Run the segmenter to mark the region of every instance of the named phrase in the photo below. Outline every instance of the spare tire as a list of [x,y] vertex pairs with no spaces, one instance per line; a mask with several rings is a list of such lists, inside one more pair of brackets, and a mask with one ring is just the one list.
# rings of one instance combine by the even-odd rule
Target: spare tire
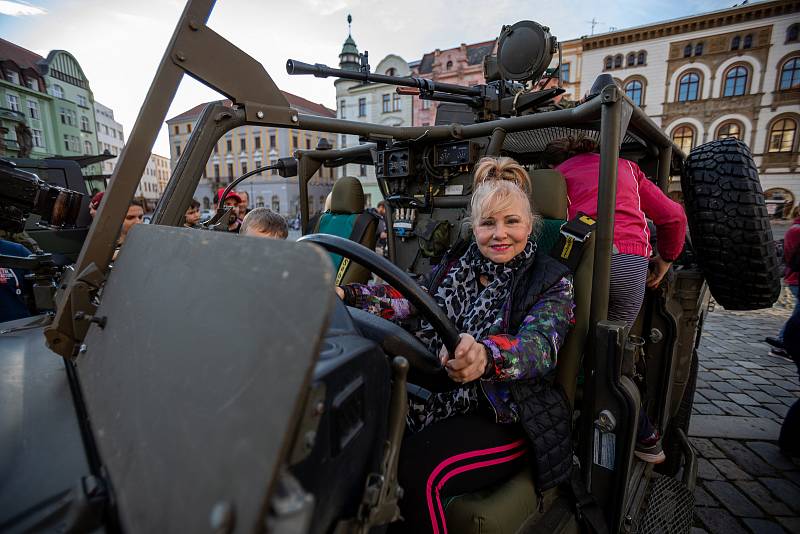
[[705,144],[693,149],[685,162],[682,180],[682,187],[693,249],[713,296],[718,303],[729,310],[752,310],[771,307],[778,298],[781,288],[778,258],[758,173],[748,146],[737,140],[730,138]]

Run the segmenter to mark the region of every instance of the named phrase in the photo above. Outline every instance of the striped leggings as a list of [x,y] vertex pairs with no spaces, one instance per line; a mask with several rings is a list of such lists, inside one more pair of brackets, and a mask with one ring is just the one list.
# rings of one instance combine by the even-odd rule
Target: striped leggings
[[509,479],[526,467],[525,459],[528,449],[523,429],[517,424],[499,424],[494,422],[491,416],[481,413],[454,416],[434,424],[417,433],[407,433],[403,441],[399,466],[399,479],[405,493],[400,504],[404,520],[391,525],[389,533],[429,533],[444,534],[448,532],[445,517],[445,503],[448,498],[481,490]]
[[608,320],[624,321],[628,327],[632,326],[638,316],[644,297],[649,261],[646,257],[628,254],[616,254],[612,256],[608,316]]

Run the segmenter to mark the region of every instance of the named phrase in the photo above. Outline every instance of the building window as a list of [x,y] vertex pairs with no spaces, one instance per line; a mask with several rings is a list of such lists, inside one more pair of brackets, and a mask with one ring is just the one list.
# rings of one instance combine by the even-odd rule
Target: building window
[[742,49],[750,49],[752,46],[752,41],[753,39],[752,34],[748,34],[744,37]]
[[626,94],[633,102],[637,106],[642,106],[643,85],[641,81],[637,80],[633,80],[626,84],[624,89]]
[[88,107],[88,102],[85,96],[83,95],[77,95],[77,104],[82,107]]
[[688,153],[694,146],[694,131],[692,127],[688,126],[680,126],[673,131],[672,138],[673,142],[685,153]]
[[32,141],[34,147],[44,148],[43,141],[42,131],[37,129],[32,129]]
[[243,135],[241,138],[240,136],[240,150],[241,152],[245,152],[246,150],[246,139]]
[[230,139],[226,139],[226,145],[227,153],[231,153],[232,151],[232,140]]
[[220,169],[219,164],[214,164],[213,166],[213,170],[214,178],[218,180],[220,176]]
[[570,82],[570,65],[569,63],[565,63],[561,65],[560,74],[562,83],[563,82]]
[[179,130],[179,125],[175,125],[174,128],[174,134],[177,135],[180,133]]
[[175,152],[177,157],[179,157],[181,154],[181,146],[180,144],[176,144],[175,147]]
[[604,60],[604,70],[611,70],[613,67],[613,59],[611,56],[607,56]]
[[91,133],[90,128],[90,123],[88,117],[85,116],[81,116],[81,130],[84,132]]
[[631,67],[635,66],[635,63],[636,57],[634,53],[630,53],[627,55],[626,66]]
[[272,203],[272,210],[276,213],[280,213],[280,201],[278,196],[277,195],[273,195],[271,205]]
[[367,175],[366,165],[362,164],[360,165],[359,166],[359,176],[364,177]]
[[637,57],[637,65],[646,65],[647,52],[645,51],[639,51]]
[[258,196],[256,200],[256,207],[264,207],[264,197],[262,196]]
[[6,96],[7,100],[8,108],[14,111],[19,111],[19,101],[17,96],[12,94],[7,94]]
[[297,135],[293,135],[292,138],[292,147],[293,149],[297,149],[298,147],[298,137]]
[[247,161],[242,161],[241,164],[241,171],[242,175],[246,174],[248,171]]
[[800,24],[791,24],[787,30],[786,35],[786,43],[792,42],[796,42],[799,40],[800,28]]
[[54,97],[59,98],[63,98],[64,95],[63,88],[59,85],[56,84],[51,87],[51,92]]
[[704,44],[705,43],[701,42],[695,45],[694,50],[694,55],[697,56],[701,56],[703,53]]
[[692,44],[687,44],[684,48],[683,57],[686,58],[691,57],[693,48]]
[[359,98],[358,103],[358,116],[361,117],[365,117],[366,115],[366,98]]
[[[272,159],[271,161],[270,159],[270,166],[274,166],[277,164],[277,160]],[[278,171],[274,168],[272,169],[271,170],[271,175],[277,175],[278,173]]]
[[343,135],[342,133],[341,138],[340,148],[346,148],[347,146],[347,137],[344,133]]
[[740,96],[745,94],[747,85],[748,71],[744,66],[735,66],[726,72],[723,93],[723,97]]
[[38,104],[36,101],[31,100],[27,100],[28,112],[30,119],[40,119],[40,114]]
[[84,141],[84,154],[88,154],[87,155],[92,153],[92,146],[91,142],[87,140],[88,141]]
[[227,166],[227,171],[228,173],[227,180],[230,181],[234,175],[234,168],[233,163],[228,163]]
[[254,139],[254,147],[256,150],[260,150],[261,148],[261,141],[260,136],[255,136]]
[[382,97],[382,113],[388,113],[390,110],[390,94],[383,94]]
[[720,140],[730,138],[741,140],[743,132],[738,122],[728,122],[721,124],[717,131],[716,139]]
[[391,67],[387,69],[385,73],[388,76],[395,76],[396,74],[396,69],[392,67]]
[[740,36],[736,36],[732,39],[731,44],[731,50],[735,50],[734,51],[739,49],[741,44],[741,38]]
[[789,60],[785,63],[781,69],[779,90],[787,90],[800,89],[800,56]]
[[213,154],[218,155],[219,151],[218,144],[215,144],[213,150]]
[[20,85],[19,84],[19,76],[17,72],[8,70],[10,71],[6,71],[6,80],[14,84]]
[[187,133],[191,133],[192,129],[192,127],[191,123],[190,123],[186,125]]
[[431,101],[427,99],[421,99],[422,105],[423,106],[421,106],[423,110],[427,110],[431,108]]
[[395,112],[401,111],[401,102],[400,95],[396,93],[392,95],[392,111]]
[[63,137],[64,141],[65,150],[73,152],[79,152],[79,145],[78,138],[75,136],[65,134]]
[[[258,159],[256,159],[254,163],[255,169],[258,169],[262,167],[262,161]],[[258,175],[262,175],[262,171],[260,171],[259,170]]]
[[775,153],[779,153],[792,152],[797,128],[797,124],[794,120],[786,118],[775,121],[769,131],[769,141],[768,152]]
[[623,63],[623,58],[622,54],[619,54],[614,57],[614,68],[621,68]]
[[26,78],[26,86],[30,89],[39,92],[39,81],[33,78]]
[[308,138],[306,138],[305,141],[306,150],[311,149],[311,140]]
[[340,118],[344,119],[345,118],[346,118],[345,114],[346,100],[344,99],[343,98],[340,102]]
[[453,66],[453,62],[451,61],[447,61],[446,66],[446,70],[451,70]]
[[270,135],[269,138],[269,145],[271,149],[274,149],[276,146],[276,136],[274,135]]
[[678,92],[678,98],[677,100],[681,102],[698,100],[699,92],[700,78],[698,74],[693,72],[691,72],[684,75],[680,78]]

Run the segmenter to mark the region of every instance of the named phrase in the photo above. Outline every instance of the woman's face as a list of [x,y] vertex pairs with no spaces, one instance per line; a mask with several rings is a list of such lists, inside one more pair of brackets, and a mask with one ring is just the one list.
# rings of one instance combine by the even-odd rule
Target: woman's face
[[506,263],[524,250],[530,233],[532,229],[532,222],[529,218],[528,211],[523,199],[515,197],[514,201],[507,209],[493,212],[490,205],[486,211],[490,215],[485,215],[473,226],[473,230],[479,250],[483,256],[496,263]]

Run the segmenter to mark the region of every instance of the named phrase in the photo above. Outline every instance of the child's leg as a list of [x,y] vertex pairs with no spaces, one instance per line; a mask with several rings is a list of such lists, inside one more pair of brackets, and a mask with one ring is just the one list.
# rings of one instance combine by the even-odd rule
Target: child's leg
[[616,254],[612,256],[609,301],[608,320],[625,321],[629,328],[633,325],[639,313],[644,297],[649,261],[646,257],[627,254]]

